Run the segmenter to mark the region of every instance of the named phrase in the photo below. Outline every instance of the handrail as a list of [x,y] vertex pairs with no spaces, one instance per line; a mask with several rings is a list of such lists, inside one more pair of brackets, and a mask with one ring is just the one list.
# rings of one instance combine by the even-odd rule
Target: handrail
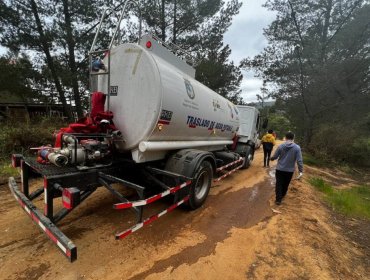
[[[101,18],[92,44],[89,53],[89,61],[90,65],[89,69],[90,77],[90,91],[92,87],[92,58],[93,54],[106,51],[110,54],[111,49],[112,49],[113,43],[116,37],[122,21],[124,13],[125,13],[127,5],[130,4],[134,5],[138,9],[139,15],[139,29],[138,44],[140,44],[142,29],[142,15],[140,7],[136,0],[126,0],[113,9],[111,8],[106,8],[103,13]],[[97,51],[95,50],[95,46],[104,20],[107,16],[107,12],[110,11],[112,13],[122,5],[123,5],[119,19],[113,35],[107,50]],[[110,55],[108,57],[108,68],[105,72],[100,74],[108,74],[107,85],[107,93],[106,91],[107,99],[107,108],[109,112],[110,102]]]
[[95,34],[93,42],[90,49],[89,54],[93,52],[94,51],[94,47],[96,43],[98,36],[100,32],[101,27],[106,15],[107,11],[111,10],[112,12],[114,11],[110,8],[106,8],[103,13],[100,20],[99,24],[97,28],[97,30]]
[[161,44],[161,45],[165,47],[177,55],[184,55],[187,62],[194,64],[196,62],[196,58],[189,52],[182,48],[176,44],[172,42],[165,42],[159,38],[159,37],[154,34],[151,34],[151,37]]
[[[138,43],[140,43],[141,36],[142,30],[142,15],[140,7],[138,3],[134,0],[126,0],[115,8],[116,9],[123,5],[117,26],[116,27],[110,43],[108,49],[109,50],[111,50],[112,46],[121,24],[126,7],[128,3],[135,5],[138,10],[139,14],[139,30]],[[106,8],[103,13],[99,24],[89,53],[94,52],[94,48],[99,34],[101,29],[102,24],[104,20],[106,17],[108,11],[114,12],[115,10],[111,8]]]
[[113,35],[111,41],[109,45],[109,50],[110,50],[113,44],[115,38],[118,32],[123,16],[124,13],[126,9],[127,4],[130,3],[137,6],[135,7],[138,9],[139,15],[139,28],[138,45],[140,42],[141,36],[142,22],[142,18],[141,11],[140,7],[136,1],[132,0],[128,0],[124,2],[124,5],[121,11],[121,13],[117,26]]

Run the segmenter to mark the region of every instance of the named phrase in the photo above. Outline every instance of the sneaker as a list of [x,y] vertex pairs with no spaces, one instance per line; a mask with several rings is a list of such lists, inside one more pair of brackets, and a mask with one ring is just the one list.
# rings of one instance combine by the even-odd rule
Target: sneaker
[[281,205],[281,201],[275,201],[276,206],[277,205]]

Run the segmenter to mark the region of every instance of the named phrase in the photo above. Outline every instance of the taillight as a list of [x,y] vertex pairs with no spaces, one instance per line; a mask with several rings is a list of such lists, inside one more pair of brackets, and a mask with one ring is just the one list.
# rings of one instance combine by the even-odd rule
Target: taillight
[[21,163],[21,161],[23,158],[24,157],[20,154],[12,154],[11,162],[12,166],[12,167],[17,168],[15,167],[20,167]]
[[67,209],[72,209],[77,206],[80,202],[80,193],[79,189],[75,188],[67,188],[63,189],[62,197],[63,207],[65,207]]
[[149,50],[152,46],[152,42],[151,41],[147,41],[146,44],[146,46]]

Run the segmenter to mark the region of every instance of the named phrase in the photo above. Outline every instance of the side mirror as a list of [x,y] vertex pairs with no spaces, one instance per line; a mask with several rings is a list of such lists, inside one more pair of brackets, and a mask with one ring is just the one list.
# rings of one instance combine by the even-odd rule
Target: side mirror
[[268,118],[264,119],[262,126],[263,129],[266,129],[268,126],[268,119],[266,119]]

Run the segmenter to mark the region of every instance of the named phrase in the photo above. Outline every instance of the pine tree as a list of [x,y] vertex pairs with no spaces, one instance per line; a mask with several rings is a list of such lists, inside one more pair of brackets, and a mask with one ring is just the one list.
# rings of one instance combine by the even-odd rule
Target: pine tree
[[143,16],[149,30],[163,41],[169,43],[174,43],[191,55],[196,58],[193,62],[196,69],[196,78],[203,83],[223,96],[236,103],[242,103],[240,85],[242,79],[242,75],[240,69],[228,60],[231,52],[229,46],[223,46],[223,35],[231,24],[231,20],[239,11],[241,4],[238,0],[227,1],[226,5],[223,1],[217,0],[186,0],[182,1],[176,0],[147,1],[143,2],[144,11]]
[[[100,0],[88,1],[75,1],[65,0],[61,1],[51,0],[31,0],[22,2],[11,0],[0,2],[1,13],[0,18],[3,23],[0,38],[1,44],[7,47],[16,56],[21,52],[26,52],[32,54],[33,62],[46,79],[44,86],[51,90],[55,90],[58,94],[58,99],[63,105],[66,114],[72,120],[69,104],[74,104],[78,117],[82,116],[83,97],[87,99],[85,95],[88,77],[87,72],[88,66],[87,55],[94,33],[94,28],[99,20],[101,14],[106,6],[104,1]],[[72,97],[68,103],[68,96]]]
[[242,64],[246,68],[252,68],[256,70],[258,76],[263,78],[266,83],[270,84],[270,95],[282,100],[284,104],[284,109],[288,112],[292,122],[297,128],[298,134],[303,135],[306,145],[310,145],[317,131],[325,124],[338,125],[345,127],[354,126],[353,120],[358,120],[361,124],[363,114],[370,110],[369,87],[369,67],[370,63],[369,50],[370,27],[368,17],[370,7],[364,0],[351,0],[347,1],[333,0],[312,0],[308,1],[300,0],[270,0],[265,4],[269,9],[277,11],[277,19],[264,31],[269,43],[263,52],[252,59],[245,59]]

